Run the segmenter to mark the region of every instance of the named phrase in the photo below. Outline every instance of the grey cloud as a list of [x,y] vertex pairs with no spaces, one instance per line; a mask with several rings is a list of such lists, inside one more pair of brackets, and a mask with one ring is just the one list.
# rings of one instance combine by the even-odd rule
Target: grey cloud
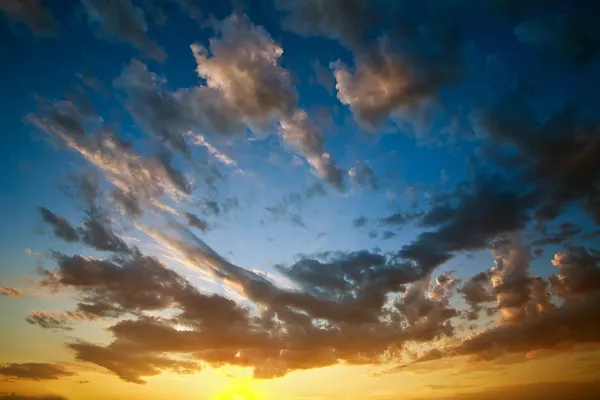
[[415,213],[410,213],[396,212],[386,217],[378,219],[381,225],[392,226],[401,226],[406,224],[421,217],[423,214],[419,212]]
[[64,240],[68,242],[74,242],[79,241],[79,237],[77,231],[69,222],[66,218],[55,214],[46,208],[40,206],[39,211],[43,221],[52,227],[53,232],[55,236]]
[[581,232],[581,228],[580,228],[573,224],[568,222],[566,222],[559,225],[558,231],[554,232],[548,232],[545,226],[542,228],[540,233],[542,237],[532,241],[530,246],[542,246],[550,244],[562,244],[574,236]]
[[42,35],[49,34],[53,34],[57,32],[59,24],[54,15],[49,7],[43,5],[41,0],[3,0],[0,4],[0,9],[11,18],[24,23],[34,32]]
[[[461,55],[458,18],[452,18],[460,9],[460,4],[440,3],[436,9],[421,7],[418,1],[408,1],[400,3],[357,1],[309,1],[283,0],[276,3],[285,14],[283,26],[305,36],[322,36],[337,40],[354,52],[355,72],[339,62],[331,65],[336,79],[339,100],[350,107],[359,120],[373,127],[400,108],[419,106],[421,102],[435,97],[438,87],[455,81],[460,78],[464,67]],[[374,44],[371,38],[382,30],[386,33]]]
[[588,249],[581,247],[570,247],[564,252],[556,253],[552,262],[553,266],[558,269],[558,273],[550,277],[550,282],[553,292],[562,298],[567,299],[587,294],[596,291],[600,291],[600,251],[593,249]]
[[89,22],[93,29],[100,34],[109,37],[113,37],[130,44],[143,52],[149,57],[162,62],[166,58],[166,54],[163,48],[149,38],[147,31],[148,29],[143,10],[139,7],[135,7],[130,0],[81,0]]
[[31,324],[45,329],[60,330],[64,330],[68,331],[72,330],[72,324],[77,321],[93,320],[93,316],[88,316],[82,313],[67,311],[52,312],[40,311],[34,311],[27,316],[26,321]]
[[19,379],[26,379],[38,381],[43,380],[55,380],[61,378],[75,375],[75,373],[68,370],[59,364],[43,363],[11,363],[0,366],[0,374],[6,376],[4,377]]
[[84,342],[79,342],[67,345],[76,353],[76,358],[80,361],[85,361],[94,363],[107,369],[112,371],[122,379],[128,382],[141,384],[146,383],[139,376],[151,376],[160,374],[161,370],[166,369],[171,369],[181,373],[196,371],[200,369],[197,363],[178,361],[156,355],[130,353],[121,351],[117,348],[104,347]]
[[183,214],[189,226],[194,227],[198,229],[203,232],[204,232],[209,229],[209,224],[205,221],[201,219],[197,216],[191,213],[185,213]]
[[534,46],[539,50],[545,53],[556,53],[578,65],[582,65],[594,59],[600,50],[600,30],[588,11],[577,10],[568,14],[547,14],[520,22],[514,29],[515,36],[522,42]]

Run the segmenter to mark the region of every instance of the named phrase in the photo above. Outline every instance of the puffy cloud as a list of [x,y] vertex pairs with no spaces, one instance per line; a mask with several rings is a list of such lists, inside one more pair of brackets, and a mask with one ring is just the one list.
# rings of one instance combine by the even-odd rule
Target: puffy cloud
[[315,171],[327,182],[339,190],[343,191],[343,173],[330,158],[329,154],[323,152],[323,139],[321,134],[308,118],[308,114],[302,110],[296,110],[291,117],[287,117],[281,120],[281,127],[280,132],[286,143],[292,146],[299,148]]
[[55,380],[61,378],[75,375],[75,373],[66,369],[62,366],[58,364],[42,363],[11,363],[0,366],[0,374],[10,378],[36,380],[36,381],[45,380]]
[[573,247],[564,252],[556,253],[552,262],[553,266],[558,269],[558,273],[550,277],[550,282],[553,292],[562,298],[567,299],[583,295],[600,290],[600,251],[592,249],[587,249],[580,247]]
[[54,34],[58,29],[58,23],[49,7],[42,5],[42,0],[3,0],[0,4],[0,9],[11,18],[22,22],[28,25],[31,30],[38,34]]
[[491,280],[493,287],[493,292],[496,296],[498,308],[502,314],[502,321],[508,323],[531,318],[539,314],[548,312],[553,307],[546,289],[547,283],[540,278],[534,278],[529,275],[529,262],[531,257],[528,247],[523,244],[518,236],[514,236],[496,246],[492,253],[495,258],[496,266],[492,271]]
[[53,232],[55,236],[64,240],[68,242],[74,242],[79,240],[79,237],[77,231],[70,223],[66,218],[55,214],[46,208],[40,207],[39,211],[43,221],[52,227]]
[[466,315],[468,320],[475,320],[477,319],[482,308],[481,304],[490,302],[496,299],[491,292],[490,272],[481,272],[467,280],[457,291],[459,293],[463,295],[465,300],[470,307],[470,309]]
[[210,39],[210,51],[199,45],[191,45],[197,64],[198,75],[207,81],[204,89],[213,91],[219,99],[217,104],[224,109],[223,113],[243,122],[255,130],[265,130],[270,124],[279,121],[280,133],[286,144],[300,151],[311,165],[322,178],[334,186],[341,189],[343,175],[323,149],[323,139],[320,131],[311,123],[306,112],[297,107],[298,95],[291,82],[290,73],[278,64],[283,50],[262,27],[253,25],[247,16],[232,15],[219,24],[220,37]]
[[147,31],[148,29],[143,10],[133,5],[131,0],[81,0],[90,25],[99,34],[108,37],[113,37],[130,44],[143,52],[149,57],[157,60],[162,61],[166,58],[166,54],[163,48],[149,38]]
[[3,285],[0,284],[0,294],[4,296],[13,297],[18,298],[23,296],[23,293],[19,290],[15,288],[10,287]]
[[[456,81],[464,70],[460,47],[458,18],[449,17],[460,11],[460,3],[451,4],[446,2],[440,3],[435,9],[421,6],[418,1],[407,1],[398,3],[357,1],[309,1],[283,0],[276,3],[285,13],[284,26],[304,36],[322,36],[338,40],[354,52],[355,72],[339,62],[330,65],[334,71],[339,100],[351,108],[357,119],[372,127],[402,108],[419,106],[421,102],[435,97],[439,86]],[[371,37],[383,30],[386,34],[374,45]]]

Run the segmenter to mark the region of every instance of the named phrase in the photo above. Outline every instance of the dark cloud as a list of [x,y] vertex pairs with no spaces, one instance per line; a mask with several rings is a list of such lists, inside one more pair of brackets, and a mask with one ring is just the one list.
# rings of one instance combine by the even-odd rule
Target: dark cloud
[[465,300],[470,307],[470,309],[466,314],[467,320],[475,320],[479,317],[479,313],[482,309],[482,304],[490,302],[496,299],[491,292],[490,272],[481,272],[467,280],[457,291],[459,293],[463,295]]
[[84,361],[91,362],[112,371],[122,379],[128,382],[141,384],[145,383],[139,376],[152,376],[160,374],[161,370],[166,369],[170,369],[179,373],[183,373],[197,371],[199,368],[197,364],[191,362],[177,361],[164,357],[149,355],[132,354],[131,352],[124,352],[113,348],[100,346],[83,342],[79,342],[67,345],[76,353],[76,358],[80,361]]
[[548,232],[546,227],[544,225],[540,233],[542,237],[534,240],[529,244],[532,246],[542,246],[552,244],[563,244],[571,238],[581,232],[581,228],[569,222],[566,222],[559,225],[558,231],[554,232]]
[[[592,16],[592,9],[582,9],[576,8],[576,12],[564,13],[550,13],[520,22],[514,29],[514,33],[519,41],[533,46],[543,53],[556,53],[578,65],[582,65],[594,59],[600,51],[600,29]],[[598,12],[598,7],[591,7]]]
[[416,240],[402,248],[398,253],[400,257],[415,261],[425,271],[430,271],[450,259],[454,252],[480,249],[488,246],[491,240],[501,234],[524,228],[530,217],[527,211],[534,205],[535,197],[518,187],[513,183],[499,177],[479,178],[468,187],[457,187],[456,192],[449,198],[438,199],[421,220],[422,226],[439,226],[438,230],[421,233]]
[[91,214],[90,217],[84,220],[79,230],[81,241],[98,250],[114,252],[128,252],[130,250],[126,243],[117,235],[113,231],[111,226],[107,223],[95,218]]
[[[275,2],[284,13],[283,27],[305,36],[322,36],[336,40],[353,51],[355,66],[354,71],[339,62],[332,64],[339,100],[350,107],[358,119],[369,125],[376,125],[392,113],[404,107],[417,107],[436,96],[438,88],[442,85],[455,82],[461,75],[464,67],[461,52],[459,13],[461,2],[440,2],[435,8],[422,6],[418,1],[390,2],[352,0],[323,2],[318,0],[303,1],[291,0],[282,0]],[[377,40],[372,39],[381,34]]]
[[18,289],[10,287],[3,285],[0,284],[0,293],[1,295],[10,297],[19,298],[23,296],[23,293]]
[[383,225],[392,226],[398,225],[399,226],[404,225],[410,222],[419,218],[424,214],[420,213],[407,213],[397,212],[385,217],[379,219],[379,223]]
[[64,240],[68,242],[74,242],[79,241],[79,237],[77,231],[69,222],[66,218],[55,214],[46,208],[40,206],[39,211],[43,221],[52,227],[53,232],[55,236]]
[[52,312],[38,311],[33,311],[26,319],[27,322],[45,329],[58,330],[64,330],[69,331],[73,329],[71,325],[77,321],[85,321],[94,319],[93,316],[89,316],[82,313],[69,311]]
[[600,251],[593,249],[588,249],[581,247],[571,247],[565,252],[560,252],[555,255],[552,261],[553,266],[558,269],[558,274],[551,276],[550,281],[552,291],[563,299],[567,299],[587,294],[591,292],[600,291]]
[[207,231],[209,228],[209,224],[205,221],[201,219],[197,216],[191,213],[185,213],[183,214],[189,226],[194,227],[198,229],[203,232]]
[[600,142],[597,124],[581,121],[579,105],[566,102],[557,110],[542,118],[532,109],[533,98],[524,88],[519,87],[511,91],[482,113],[481,124],[493,141],[500,145],[511,146],[517,149],[519,154],[513,161],[521,164],[521,169],[512,168],[516,171],[522,171],[520,178],[524,184],[533,185],[539,196],[535,218],[544,222],[553,219],[564,211],[565,206],[574,201],[579,201],[583,209],[600,222],[598,187],[600,187],[600,178],[598,174],[600,170]]
[[59,25],[54,15],[49,7],[43,5],[41,0],[4,0],[0,2],[0,10],[12,19],[25,23],[31,30],[37,34],[45,35],[56,33]]
[[163,48],[149,38],[147,31],[148,29],[143,10],[133,5],[131,0],[82,0],[82,4],[87,16],[90,25],[99,35],[111,38],[116,38],[131,45],[144,52],[146,56],[162,62],[166,58],[166,54]]
[[61,378],[75,375],[75,373],[68,370],[59,364],[41,363],[24,363],[22,364],[16,363],[0,365],[0,374],[8,378],[22,379],[37,380],[35,381],[46,380],[55,380]]

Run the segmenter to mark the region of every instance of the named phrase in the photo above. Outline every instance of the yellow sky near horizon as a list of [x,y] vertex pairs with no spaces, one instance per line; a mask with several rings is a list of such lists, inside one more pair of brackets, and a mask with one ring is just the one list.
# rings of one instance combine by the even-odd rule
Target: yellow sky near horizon
[[[185,400],[299,400],[336,399],[353,400],[368,399],[381,400],[402,399],[411,400],[443,398],[447,396],[484,392],[491,389],[520,385],[542,385],[551,382],[592,382],[599,379],[600,350],[588,350],[560,354],[528,360],[509,356],[490,362],[473,363],[465,359],[438,360],[416,365],[402,372],[381,375],[377,374],[387,370],[391,366],[346,366],[342,365],[292,372],[281,378],[262,380],[252,379],[252,369],[235,367],[209,368],[195,374],[185,375],[166,372],[159,375],[145,378],[148,383],[142,385],[126,382],[99,367],[88,363],[66,362],[65,366],[77,374],[56,380],[33,381],[4,379],[0,394],[17,393],[24,395],[60,395],[72,400],[123,400],[127,399],[162,400],[166,398],[175,398]],[[1,355],[0,362],[9,362],[7,358]]]

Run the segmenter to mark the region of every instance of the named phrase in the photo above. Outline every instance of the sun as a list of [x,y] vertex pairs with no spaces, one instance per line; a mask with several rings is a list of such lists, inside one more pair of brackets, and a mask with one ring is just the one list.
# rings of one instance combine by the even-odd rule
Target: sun
[[255,381],[250,376],[231,376],[228,379],[224,389],[215,398],[215,400],[264,400],[264,396],[261,396]]

